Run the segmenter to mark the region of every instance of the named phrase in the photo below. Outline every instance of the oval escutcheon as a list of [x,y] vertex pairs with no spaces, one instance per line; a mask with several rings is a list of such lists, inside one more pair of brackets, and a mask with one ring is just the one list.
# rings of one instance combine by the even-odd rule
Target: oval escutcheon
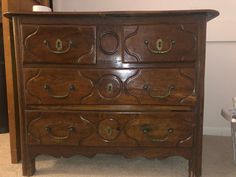
[[157,39],[156,43],[156,47],[158,51],[162,51],[163,49],[163,39],[159,38],[161,39]]
[[121,80],[118,77],[114,75],[107,75],[103,77],[102,77],[99,82],[98,87],[99,94],[104,98],[107,99],[113,99],[117,97],[120,93],[122,88]]
[[56,42],[56,47],[57,51],[61,51],[63,47],[63,44],[61,40],[59,39],[57,39]]
[[101,121],[98,125],[98,133],[100,137],[102,137],[103,140],[108,141],[112,141],[114,140],[119,136],[120,132],[120,127],[119,122],[114,119],[110,118],[111,119],[105,119]]

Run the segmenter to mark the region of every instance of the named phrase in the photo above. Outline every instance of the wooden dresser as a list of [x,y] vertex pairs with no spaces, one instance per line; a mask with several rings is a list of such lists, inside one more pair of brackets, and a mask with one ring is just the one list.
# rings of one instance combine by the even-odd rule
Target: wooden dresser
[[21,13],[9,14],[13,20],[13,26],[15,46],[15,57],[17,74],[21,129],[21,136],[23,167],[23,175],[33,175],[35,168],[35,157],[40,154],[46,154],[58,157],[68,157],[79,154],[91,157],[99,153],[120,154],[126,157],[143,156],[149,158],[165,158],[171,156],[181,156],[189,160],[189,177],[199,177],[201,172],[202,131],[203,115],[204,79],[206,22],[219,14],[215,10],[199,10],[194,11],[135,12],[73,13]]

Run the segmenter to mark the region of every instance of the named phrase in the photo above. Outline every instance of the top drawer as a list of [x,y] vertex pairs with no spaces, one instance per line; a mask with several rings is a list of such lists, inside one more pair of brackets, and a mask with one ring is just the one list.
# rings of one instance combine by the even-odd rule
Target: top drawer
[[96,30],[95,26],[86,26],[64,25],[22,25],[22,33],[24,42],[23,53],[23,59],[25,63],[47,63],[80,64],[96,64]]
[[196,59],[197,43],[197,24],[158,24],[156,25],[151,25],[129,26],[125,26],[123,30],[124,30],[124,62],[135,63],[165,62],[170,62],[193,61]]

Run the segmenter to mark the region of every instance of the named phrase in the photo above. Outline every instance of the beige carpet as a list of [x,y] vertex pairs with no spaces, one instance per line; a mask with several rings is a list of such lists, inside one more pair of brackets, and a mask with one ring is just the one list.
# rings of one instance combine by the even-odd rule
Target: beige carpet
[[[37,158],[36,165],[37,171],[34,176],[43,177],[187,177],[187,161],[181,158],[175,157],[159,161],[157,160],[149,160],[142,158],[130,159],[126,159],[120,156],[102,155],[98,155],[94,158],[90,159],[81,156],[77,156],[67,159],[57,159],[50,157],[40,156]],[[224,137],[204,136],[203,159],[203,177],[236,177],[236,165],[233,164],[232,157],[231,139],[228,137]],[[9,134],[2,134],[0,137],[0,177],[21,177],[21,164],[10,164],[9,143]]]

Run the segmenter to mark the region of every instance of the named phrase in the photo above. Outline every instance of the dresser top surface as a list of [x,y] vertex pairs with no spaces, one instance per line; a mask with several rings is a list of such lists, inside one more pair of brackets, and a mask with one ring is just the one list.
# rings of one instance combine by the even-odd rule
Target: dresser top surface
[[10,18],[13,16],[53,16],[57,17],[64,16],[82,16],[99,17],[97,16],[104,17],[139,17],[158,16],[182,16],[201,15],[205,15],[208,21],[218,16],[219,12],[215,10],[209,9],[204,9],[202,10],[180,10],[160,11],[111,11],[91,12],[9,12],[5,14],[5,16]]

